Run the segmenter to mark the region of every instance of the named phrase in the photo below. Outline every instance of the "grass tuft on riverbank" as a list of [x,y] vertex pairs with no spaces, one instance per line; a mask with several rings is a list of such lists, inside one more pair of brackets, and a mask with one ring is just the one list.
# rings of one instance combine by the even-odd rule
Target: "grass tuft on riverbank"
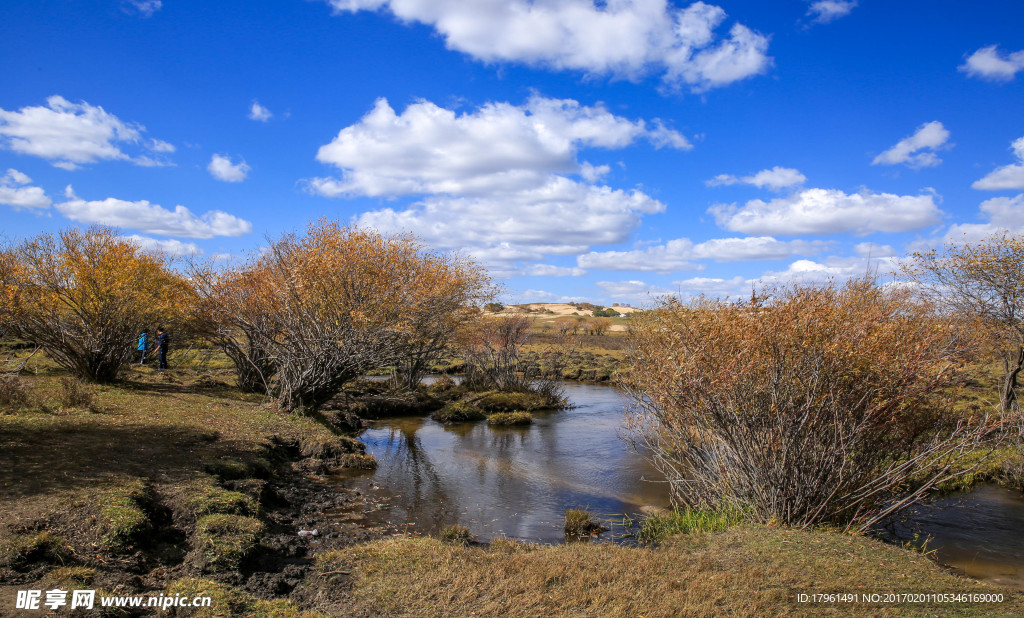
[[[660,542],[671,537],[684,534],[718,532],[744,523],[745,519],[742,513],[735,509],[726,509],[711,511],[689,509],[678,510],[658,511],[642,519],[635,534],[638,541],[648,544]],[[627,528],[631,527],[632,521],[627,521]]]

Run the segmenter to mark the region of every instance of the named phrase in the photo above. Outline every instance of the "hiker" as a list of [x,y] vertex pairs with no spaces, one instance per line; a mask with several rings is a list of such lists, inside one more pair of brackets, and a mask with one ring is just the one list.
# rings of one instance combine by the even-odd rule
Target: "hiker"
[[168,369],[166,358],[169,346],[170,338],[163,328],[162,326],[157,329],[157,346],[155,351],[158,355],[158,369],[163,370]]
[[147,333],[144,331],[140,333],[138,341],[138,345],[137,349],[140,353],[140,357],[139,364],[143,366],[145,358],[147,347]]

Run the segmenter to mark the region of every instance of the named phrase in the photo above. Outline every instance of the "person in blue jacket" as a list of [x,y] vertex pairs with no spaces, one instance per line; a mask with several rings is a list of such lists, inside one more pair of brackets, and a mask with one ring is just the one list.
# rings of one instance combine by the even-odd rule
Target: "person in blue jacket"
[[140,357],[139,363],[140,365],[144,364],[145,357],[147,348],[147,333],[143,331],[140,334],[138,341],[138,345],[137,349],[140,353]]

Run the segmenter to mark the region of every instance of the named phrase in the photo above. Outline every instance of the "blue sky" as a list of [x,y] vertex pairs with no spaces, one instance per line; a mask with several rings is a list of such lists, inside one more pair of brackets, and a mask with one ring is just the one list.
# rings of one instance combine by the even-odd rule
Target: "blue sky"
[[0,30],[0,212],[4,237],[13,241],[76,224],[111,224],[146,246],[225,259],[243,256],[273,237],[325,216],[393,232],[410,230],[436,249],[461,251],[486,263],[514,302],[579,300],[641,304],[660,292],[743,296],[760,283],[841,279],[873,267],[888,273],[907,252],[1008,229],[1024,234],[1024,4],[1017,2],[818,0],[688,2],[653,0],[301,0],[199,2],[183,0],[17,0],[3,4]]

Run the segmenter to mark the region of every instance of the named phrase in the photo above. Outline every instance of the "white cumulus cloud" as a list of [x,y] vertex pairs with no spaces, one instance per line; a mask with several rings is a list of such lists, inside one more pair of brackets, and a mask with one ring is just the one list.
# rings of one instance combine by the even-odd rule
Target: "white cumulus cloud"
[[340,177],[307,179],[308,190],[329,197],[370,196],[392,198],[416,196],[412,204],[364,213],[357,222],[385,231],[413,231],[433,246],[462,249],[487,264],[498,277],[542,272],[573,275],[578,271],[552,270],[547,264],[528,265],[551,255],[576,255],[589,251],[592,245],[623,243],[639,225],[642,215],[664,211],[665,205],[637,189],[620,189],[598,184],[611,167],[578,160],[582,148],[618,149],[646,140],[654,147],[692,149],[685,137],[658,121],[633,120],[614,115],[601,106],[586,106],[574,101],[532,97],[524,104],[492,103],[461,113],[421,100],[398,113],[382,98],[359,122],[341,130],[336,138],[319,149],[317,159],[341,169]]
[[823,250],[828,244],[821,241],[806,241],[802,240],[782,241],[768,236],[758,237],[728,238],[714,239],[695,244],[688,238],[675,239],[662,244],[629,251],[614,251],[592,252],[578,257],[579,267],[592,269],[669,272],[701,269],[698,260],[712,260],[718,262],[732,262],[748,260],[766,260],[790,258],[796,255],[814,255]]
[[254,100],[251,105],[248,117],[253,120],[266,123],[273,115],[269,109],[260,104],[259,102]]
[[749,201],[741,207],[723,204],[712,206],[709,210],[720,226],[731,231],[762,235],[833,234],[847,232],[863,235],[875,232],[907,232],[941,222],[941,212],[938,208],[933,193],[914,196],[872,192],[867,190],[849,195],[839,190],[814,188],[801,191],[791,196],[774,199],[768,202],[758,199]]
[[897,272],[901,259],[889,256],[869,257],[856,256],[852,257],[831,256],[823,260],[817,261],[803,259],[795,261],[782,271],[769,271],[753,281],[755,289],[765,286],[794,283],[805,284],[817,284],[831,281],[840,283],[853,278],[873,274],[883,276]]
[[524,274],[535,276],[583,276],[587,274],[586,270],[576,267],[564,267],[548,264],[534,264],[525,270]]
[[761,188],[767,188],[776,191],[789,187],[800,185],[806,181],[806,177],[796,169],[775,166],[771,169],[761,170],[755,174],[741,178],[733,175],[721,174],[705,182],[707,186],[717,186],[741,184],[749,184]]
[[195,243],[182,241],[174,239],[166,239],[160,240],[136,234],[121,237],[124,239],[131,241],[146,251],[150,251],[162,253],[173,256],[185,256],[200,255],[204,253]]
[[934,167],[942,163],[935,151],[942,148],[946,145],[951,133],[938,121],[931,121],[920,126],[914,134],[901,140],[894,146],[878,155],[873,161],[871,165],[888,165],[905,164],[912,168]]
[[469,253],[491,264],[508,264],[515,261],[538,260],[549,254],[574,255],[587,251],[591,245],[622,243],[640,225],[640,215],[664,211],[663,204],[637,190],[627,191],[583,184],[564,177],[552,176],[547,183],[539,187],[476,197],[433,196],[402,210],[385,209],[364,213],[357,219],[360,224],[384,231],[414,231],[430,245],[443,248],[463,248]]
[[847,15],[857,6],[857,0],[819,0],[812,3],[806,15],[811,17],[815,23],[828,23]]
[[973,188],[981,190],[991,190],[1024,189],[1024,136],[1011,143],[1011,148],[1019,162],[1000,167],[972,184]]
[[310,181],[311,190],[330,197],[346,195],[388,196],[439,193],[464,195],[517,190],[543,185],[550,173],[572,173],[591,174],[603,168],[584,167],[575,160],[579,147],[622,148],[644,137],[655,145],[686,149],[692,148],[685,137],[657,122],[633,121],[612,114],[602,107],[584,106],[575,101],[533,97],[524,106],[495,102],[461,115],[425,100],[411,105],[398,115],[385,99],[379,99],[372,110],[357,123],[341,130],[336,138],[319,149],[316,159],[342,169],[342,178],[317,178]]
[[599,281],[595,284],[602,289],[610,298],[618,302],[624,302],[636,304],[642,304],[652,302],[661,297],[675,294],[676,290],[648,283],[638,280],[629,280],[627,281]]
[[40,187],[28,186],[32,181],[28,176],[14,169],[9,169],[0,179],[0,204],[12,206],[15,210],[36,208],[45,209],[51,205],[51,200]]
[[[103,109],[85,102],[73,103],[56,94],[48,98],[45,106],[24,107],[17,111],[0,110],[0,146],[19,153],[40,157],[48,160],[55,166],[67,169],[76,169],[82,165],[102,160],[125,160],[141,166],[167,165],[165,160],[144,155],[131,156],[122,151],[122,145],[141,143],[144,127],[135,123],[126,123]],[[173,152],[173,146],[161,140],[153,140],[143,146],[156,153]]]
[[448,47],[486,62],[507,61],[562,70],[578,70],[589,74],[620,76],[635,79],[650,73],[660,73],[667,85],[689,85],[694,91],[704,91],[763,73],[772,65],[767,53],[769,38],[735,22],[723,37],[716,32],[728,17],[722,8],[698,1],[683,9],[663,0],[613,0],[605,2],[586,0],[529,1],[516,0],[327,0],[337,13],[346,12],[387,10],[404,22],[418,22],[431,26],[443,36]]
[[994,81],[1011,81],[1017,73],[1024,69],[1024,50],[1004,54],[1000,53],[996,45],[992,45],[978,50],[971,54],[958,69],[969,76]]
[[69,186],[67,190],[68,201],[58,204],[54,207],[66,217],[78,222],[138,230],[147,234],[194,238],[211,238],[217,236],[240,236],[252,232],[252,223],[218,210],[210,211],[198,216],[181,204],[170,210],[144,200],[132,201],[109,198],[104,200],[88,201],[76,197]]
[[750,295],[752,280],[739,276],[728,279],[713,277],[695,277],[673,282],[677,287],[679,295],[684,298],[702,295],[711,297],[734,298]]
[[945,240],[953,242],[964,241],[975,242],[999,232],[1006,231],[1016,234],[1024,233],[1024,194],[1020,194],[1014,197],[1000,197],[987,200],[980,205],[980,210],[983,217],[988,219],[988,223],[969,223],[952,225],[945,236]]
[[214,154],[210,162],[207,167],[208,171],[217,179],[227,182],[240,182],[244,180],[251,168],[246,164],[244,160],[237,163],[232,163],[231,158],[225,155]]

